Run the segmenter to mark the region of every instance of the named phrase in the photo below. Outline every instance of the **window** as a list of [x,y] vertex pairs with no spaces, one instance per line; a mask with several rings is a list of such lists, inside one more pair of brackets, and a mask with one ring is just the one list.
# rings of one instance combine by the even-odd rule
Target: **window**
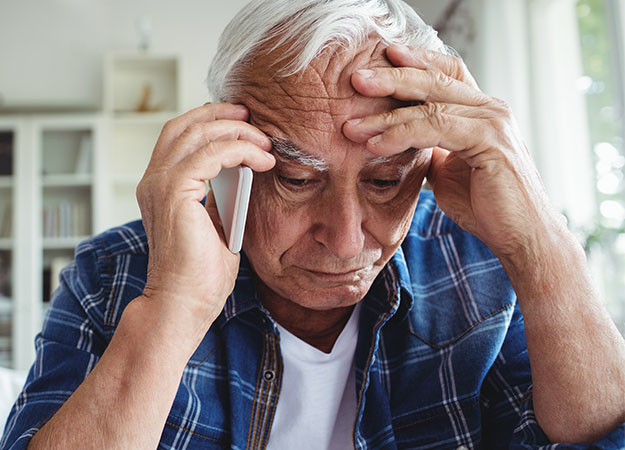
[[625,137],[625,55],[624,50],[625,0],[577,0],[576,6],[580,37],[583,74],[578,81],[578,88],[585,94],[589,135],[594,166],[596,206],[594,226],[585,231],[585,246],[608,307],[621,332],[625,333]]

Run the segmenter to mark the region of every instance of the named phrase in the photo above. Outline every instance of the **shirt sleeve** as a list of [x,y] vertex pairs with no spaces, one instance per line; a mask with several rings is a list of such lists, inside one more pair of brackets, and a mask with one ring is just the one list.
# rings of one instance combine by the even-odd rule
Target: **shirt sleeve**
[[538,424],[533,409],[531,375],[522,314],[517,304],[502,348],[495,362],[487,375],[482,388],[483,434],[483,443],[485,448],[498,449],[502,448],[519,449],[598,449],[613,450],[625,448],[625,423],[621,425],[596,442],[589,444],[565,444],[551,443]]
[[95,254],[88,241],[77,248],[74,262],[62,271],[60,279],[60,286],[54,293],[40,333],[35,337],[36,359],[30,370],[24,386],[9,415],[0,444],[0,450],[12,450],[25,449],[33,436],[58,410],[83,381],[95,366],[107,346],[103,331],[94,324],[101,322],[97,307],[104,302],[103,292],[100,286]]

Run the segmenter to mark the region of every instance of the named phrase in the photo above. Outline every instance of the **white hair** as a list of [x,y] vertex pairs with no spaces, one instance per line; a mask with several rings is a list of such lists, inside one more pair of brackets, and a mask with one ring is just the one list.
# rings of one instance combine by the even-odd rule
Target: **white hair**
[[208,71],[207,82],[212,101],[233,101],[237,87],[241,86],[245,68],[255,50],[264,44],[271,43],[270,52],[283,45],[282,61],[288,62],[276,72],[276,76],[288,76],[302,72],[326,47],[337,44],[348,49],[357,48],[365,43],[372,34],[377,36],[386,44],[403,44],[456,55],[454,51],[442,43],[434,29],[423,21],[413,8],[401,0],[252,0],[233,18],[220,37],[217,52]]

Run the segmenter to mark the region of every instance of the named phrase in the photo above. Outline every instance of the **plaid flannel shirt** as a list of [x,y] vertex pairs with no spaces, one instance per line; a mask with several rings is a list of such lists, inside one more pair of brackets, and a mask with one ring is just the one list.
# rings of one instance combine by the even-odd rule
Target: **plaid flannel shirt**
[[[439,210],[430,192],[423,192],[407,238],[364,298],[355,359],[357,406],[353,430],[355,449],[394,449],[561,448],[551,444],[538,426],[532,408],[531,378],[522,317],[507,277],[496,258],[479,240],[464,232]],[[222,312],[188,362],[160,440],[159,449],[260,449],[266,447],[280,392],[282,369],[279,332],[267,311],[259,303],[252,270],[244,255],[235,288]],[[148,249],[145,231],[138,221],[98,235],[77,247],[74,262],[62,272],[60,288],[55,292],[41,332],[35,339],[37,355],[25,385],[8,418],[0,449],[25,449],[31,437],[55,413],[95,366],[111,339],[126,304],[141,294],[146,280]],[[625,448],[625,426],[621,426],[595,444],[566,446],[570,448]]]

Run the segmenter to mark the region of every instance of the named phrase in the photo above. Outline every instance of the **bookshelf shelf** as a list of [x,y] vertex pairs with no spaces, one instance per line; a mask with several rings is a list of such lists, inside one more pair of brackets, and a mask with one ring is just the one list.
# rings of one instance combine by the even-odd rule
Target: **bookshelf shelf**
[[13,177],[11,176],[0,176],[0,189],[11,189],[13,185]]
[[136,187],[141,179],[142,175],[132,174],[120,174],[122,175],[117,175],[112,178],[112,183],[117,186],[122,187]]
[[59,174],[55,175],[46,175],[42,177],[42,187],[83,187],[90,186],[93,182],[93,176],[90,174]]
[[12,302],[11,298],[2,296],[0,296],[0,314],[3,314],[10,313],[12,309]]
[[73,250],[80,242],[85,240],[90,237],[86,234],[85,236],[65,237],[64,238],[58,237],[49,237],[43,238],[43,246],[42,244],[44,250]]
[[128,113],[115,113],[113,117],[113,125],[126,125],[149,124],[155,124],[161,127],[170,119],[176,117],[177,112],[173,111],[159,111],[161,112],[145,113],[130,112]]

